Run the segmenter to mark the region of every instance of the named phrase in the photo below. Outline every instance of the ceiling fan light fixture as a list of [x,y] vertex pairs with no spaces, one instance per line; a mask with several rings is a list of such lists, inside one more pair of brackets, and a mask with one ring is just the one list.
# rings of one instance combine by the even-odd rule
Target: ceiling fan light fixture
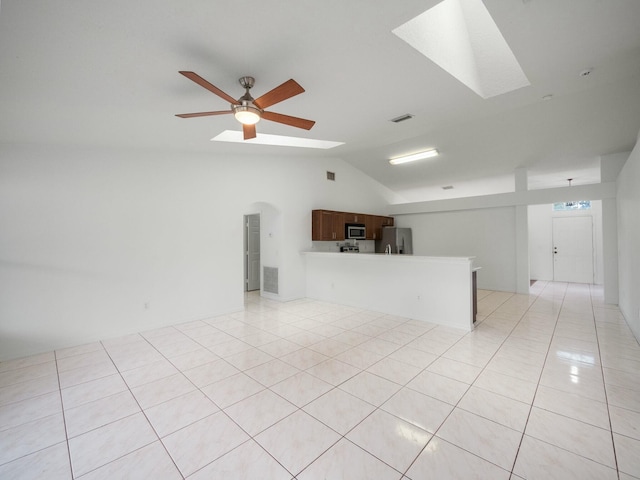
[[437,156],[439,153],[437,149],[428,150],[407,155],[395,157],[390,159],[389,164],[396,165],[416,161]]
[[233,105],[234,114],[235,118],[241,123],[245,125],[253,125],[259,122],[261,118],[261,113],[259,109],[250,105]]

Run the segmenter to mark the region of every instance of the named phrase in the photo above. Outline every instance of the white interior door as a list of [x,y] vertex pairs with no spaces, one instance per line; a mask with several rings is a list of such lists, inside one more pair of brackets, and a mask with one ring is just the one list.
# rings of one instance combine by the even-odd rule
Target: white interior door
[[593,227],[592,216],[581,216],[577,217],[553,217],[553,243],[554,277],[555,281],[593,284]]
[[260,214],[245,215],[245,291],[260,290]]

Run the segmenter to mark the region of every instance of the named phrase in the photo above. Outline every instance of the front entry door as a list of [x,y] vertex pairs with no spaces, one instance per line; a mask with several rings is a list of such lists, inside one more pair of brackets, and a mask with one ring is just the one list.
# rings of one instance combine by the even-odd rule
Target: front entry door
[[245,291],[252,291],[260,289],[260,214],[254,214],[245,216]]
[[554,270],[554,281],[593,284],[593,229],[591,216],[581,216],[577,217],[553,217],[553,248]]

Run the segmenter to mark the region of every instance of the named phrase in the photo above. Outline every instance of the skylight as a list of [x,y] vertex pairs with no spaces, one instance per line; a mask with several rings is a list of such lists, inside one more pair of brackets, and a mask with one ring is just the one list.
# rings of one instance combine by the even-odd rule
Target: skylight
[[452,75],[484,99],[503,94],[530,85],[516,58],[481,0],[444,0],[435,6],[393,30],[393,33]]
[[229,142],[282,146],[322,149],[329,149],[344,144],[344,142],[340,142],[294,137],[258,133],[255,139],[244,140],[241,131],[226,130],[210,140],[212,141]]

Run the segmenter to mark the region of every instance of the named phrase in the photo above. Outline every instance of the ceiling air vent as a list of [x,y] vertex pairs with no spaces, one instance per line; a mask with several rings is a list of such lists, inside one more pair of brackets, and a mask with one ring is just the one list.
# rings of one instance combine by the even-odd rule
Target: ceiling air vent
[[335,181],[335,172],[333,172],[327,171],[326,174],[327,180],[334,181]]
[[390,121],[394,123],[400,123],[404,121],[408,120],[414,117],[414,115],[408,113],[392,119]]
[[443,186],[442,189],[445,190],[450,190],[454,188],[452,185],[447,185],[449,186]]

